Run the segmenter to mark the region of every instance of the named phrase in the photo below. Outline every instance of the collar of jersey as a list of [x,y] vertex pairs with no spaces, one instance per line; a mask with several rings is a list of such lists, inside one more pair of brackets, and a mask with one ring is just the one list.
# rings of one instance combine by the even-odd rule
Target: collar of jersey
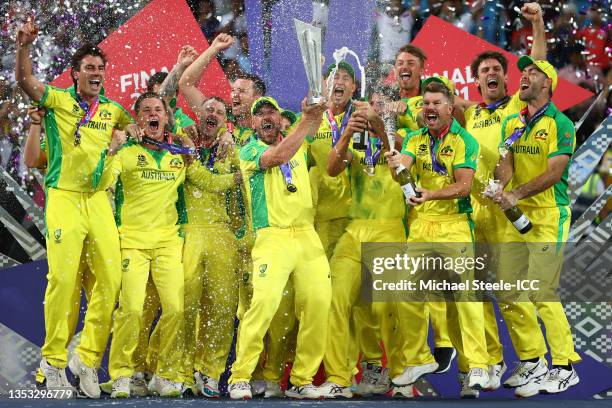
[[[105,90],[104,87],[101,87],[101,90],[99,94],[99,99],[100,103],[108,103],[108,97],[107,99],[104,95]],[[76,98],[76,92],[75,87],[73,84],[72,86],[68,88],[68,91],[75,100]]]

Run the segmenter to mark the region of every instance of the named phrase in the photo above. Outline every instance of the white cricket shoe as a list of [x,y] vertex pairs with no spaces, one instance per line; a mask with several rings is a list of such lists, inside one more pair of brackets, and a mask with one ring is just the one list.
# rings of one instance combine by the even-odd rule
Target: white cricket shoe
[[72,386],[68,380],[64,369],[55,367],[48,363],[46,358],[42,358],[40,365],[40,369],[45,379],[45,385],[47,390],[58,390],[53,394],[55,399],[68,399],[76,397],[76,389]]
[[460,385],[460,397],[463,399],[474,399],[479,398],[479,390],[472,388],[468,386],[468,374],[460,372],[458,378]]
[[253,397],[254,396],[256,396],[265,395],[266,383],[264,380],[252,380],[250,383],[251,388]]
[[96,368],[90,367],[82,362],[78,353],[74,353],[68,364],[69,368],[74,376],[78,379],[79,389],[89,398],[96,399],[100,398],[100,394],[101,392]]
[[349,386],[342,386],[336,383],[330,382],[326,382],[318,387],[318,392],[320,396],[326,399],[345,398],[352,398],[353,394]]
[[249,383],[245,381],[241,381],[228,386],[229,395],[231,399],[244,399],[242,400],[252,399],[251,387]]
[[130,392],[132,396],[141,397],[145,397],[149,395],[149,393],[145,373],[141,372],[135,372],[131,378],[130,387]]
[[270,381],[266,381],[266,385],[265,389],[264,398],[283,398],[284,396],[280,386],[277,382]]
[[412,366],[406,367],[401,375],[395,377],[391,380],[393,386],[400,386],[409,385],[415,383],[419,379],[431,373],[435,372],[438,368],[438,363],[434,362],[435,363],[430,363],[416,366]]
[[131,377],[119,377],[113,381],[112,386],[112,390],[110,396],[112,398],[130,398],[130,393]]
[[467,383],[467,387],[476,389],[481,390],[487,389],[489,386],[489,377],[487,369],[479,368],[471,368],[468,374]]
[[148,389],[151,394],[163,397],[177,397],[181,396],[182,390],[182,383],[173,381],[159,376],[155,374],[152,378],[148,385]]
[[215,379],[199,372],[195,372],[195,377],[198,390],[203,396],[210,398],[220,398],[220,393],[218,381]]
[[321,394],[319,389],[311,383],[300,386],[293,386],[285,391],[285,396],[296,399],[318,399],[322,398]]
[[488,365],[489,385],[486,391],[495,391],[500,387],[501,383],[501,379],[504,373],[506,372],[507,368],[506,364],[502,360],[501,364]]
[[509,378],[502,384],[507,388],[514,388],[522,386],[528,383],[533,378],[539,377],[547,372],[548,370],[544,360],[540,359],[536,362],[519,362]]
[[547,393],[558,393],[566,391],[569,387],[579,384],[579,378],[574,368],[570,370],[555,367],[549,371],[540,387],[540,392]]
[[413,383],[408,385],[400,386],[392,385],[392,390],[391,394],[392,398],[412,398],[419,395]]

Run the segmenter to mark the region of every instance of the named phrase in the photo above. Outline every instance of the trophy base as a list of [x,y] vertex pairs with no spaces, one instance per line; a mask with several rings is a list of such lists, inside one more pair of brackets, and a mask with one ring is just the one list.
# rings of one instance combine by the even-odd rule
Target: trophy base
[[322,96],[315,97],[311,96],[307,98],[307,104],[310,105],[314,105],[319,103],[324,100],[324,97]]

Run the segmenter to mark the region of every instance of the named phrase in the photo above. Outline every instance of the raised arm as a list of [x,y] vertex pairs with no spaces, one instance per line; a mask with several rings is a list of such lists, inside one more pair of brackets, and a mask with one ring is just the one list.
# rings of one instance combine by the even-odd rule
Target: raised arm
[[203,94],[198,90],[197,85],[202,76],[205,69],[212,59],[222,51],[230,47],[234,42],[234,38],[226,34],[219,34],[207,50],[200,55],[197,59],[186,68],[179,80],[179,90],[186,100],[190,108],[197,114],[197,111],[202,104],[205,98]]
[[293,157],[303,143],[306,136],[315,134],[319,127],[322,115],[326,108],[326,102],[322,101],[314,105],[308,105],[305,98],[302,102],[302,119],[298,124],[278,145],[270,146],[261,156],[259,165],[261,169],[275,167],[287,162]]
[[535,60],[546,60],[547,54],[547,47],[545,31],[545,26],[541,7],[538,3],[533,2],[529,3],[525,3],[520,10],[524,18],[531,22],[533,31],[533,41],[530,56]]
[[159,91],[160,95],[165,101],[168,104],[178,91],[179,84],[179,80],[188,66],[199,56],[193,47],[189,45],[185,45],[180,49],[177,62],[171,71],[161,85]]
[[33,75],[30,53],[30,49],[31,45],[37,36],[38,28],[33,21],[28,20],[28,22],[19,28],[16,40],[16,54],[15,77],[18,84],[31,99],[38,102],[43,97],[45,89],[45,84],[40,81]]

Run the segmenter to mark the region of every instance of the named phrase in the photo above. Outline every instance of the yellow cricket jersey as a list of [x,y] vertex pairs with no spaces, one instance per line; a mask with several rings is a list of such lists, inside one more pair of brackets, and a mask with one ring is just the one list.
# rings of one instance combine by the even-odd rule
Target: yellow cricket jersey
[[80,127],[80,145],[74,146],[76,126],[85,114],[78,104],[74,87],[62,89],[47,85],[44,94],[39,103],[47,109],[45,117],[45,139],[47,159],[47,171],[45,177],[45,186],[49,187],[78,192],[92,192],[92,176],[97,165],[102,151],[108,148],[114,128],[123,129],[132,122],[132,118],[126,110],[117,103],[99,94],[99,105],[95,114],[88,123]]
[[501,138],[501,124],[507,115],[518,112],[527,104],[518,98],[518,93],[517,93],[495,109],[488,109],[481,104],[470,106],[464,113],[466,123],[465,128],[477,141],[479,145],[479,151],[478,164],[472,187],[472,196],[486,206],[490,204],[490,199],[485,198],[482,194],[490,179],[494,179],[495,170],[500,158],[499,151],[499,146]]
[[251,128],[235,126],[233,133],[234,139],[237,146],[239,149],[249,143],[255,134],[254,130]]
[[234,185],[234,173],[239,167],[237,152],[232,158],[221,161],[214,159],[211,170],[207,165],[211,156],[212,150],[203,147],[199,149],[199,160],[195,160],[187,168],[186,172],[185,195],[186,206],[190,225],[206,225],[223,223],[230,224],[230,218],[228,211],[228,203],[230,191]]
[[[316,205],[316,217],[318,221],[324,221],[347,217],[349,212],[351,195],[348,177],[344,172],[336,177],[330,177],[327,173],[328,156],[332,148],[332,135],[331,126],[324,112],[320,126],[315,135],[306,137],[310,147],[309,153],[315,165],[319,168],[318,172],[313,173],[313,182],[318,186],[318,199]],[[340,128],[344,114],[344,112],[334,116],[336,122]]]
[[[478,143],[454,118],[448,132],[441,141],[435,137],[434,146],[435,157],[438,163],[442,163],[449,175],[443,175],[433,170],[430,148],[430,140],[434,136],[430,136],[426,127],[410,133],[405,137],[402,153],[411,156],[414,160],[413,168],[417,184],[426,189],[436,191],[454,183],[454,170],[458,168],[470,168],[475,170],[478,156]],[[446,215],[472,212],[470,196],[461,198],[448,200],[433,200],[414,207],[415,214],[440,215]]]
[[115,218],[118,228],[122,248],[152,249],[181,244],[180,225],[187,222],[183,188],[185,177],[185,166],[182,156],[172,154],[165,150],[152,150],[134,142],[130,141],[113,156],[109,160],[103,155],[98,166],[98,170],[106,164],[106,171],[112,179],[118,178],[115,190]]
[[[511,181],[513,186],[520,186],[543,174],[548,168],[548,159],[561,154],[572,156],[575,148],[576,139],[574,126],[571,120],[558,110],[555,105],[551,102],[541,118],[526,129],[524,134],[516,141],[510,149],[513,153],[514,169],[514,174]],[[550,208],[570,205],[568,190],[568,173],[571,163],[571,159],[567,164],[560,181],[543,192],[519,201],[520,206],[543,208]],[[510,136],[515,129],[523,126],[519,112],[506,117],[502,124],[502,135],[504,140]]]
[[[366,173],[365,151],[352,150],[353,155],[348,172],[350,181],[352,196],[349,215],[351,219],[403,219],[406,214],[406,205],[401,187],[392,177],[383,151],[378,158],[373,177]],[[375,142],[375,138],[370,139]]]
[[242,148],[239,153],[240,165],[247,192],[253,228],[255,230],[268,227],[278,227],[282,228],[304,226],[312,226],[314,219],[314,211],[307,165],[307,144],[304,143],[289,162],[291,167],[293,184],[297,187],[297,191],[292,193],[287,188],[283,174],[278,166],[261,170],[259,163],[261,156],[270,146],[258,139],[254,139]]
[[402,98],[401,100],[406,103],[407,107],[404,113],[397,116],[397,128],[407,128],[411,130],[416,130],[420,127],[417,122],[417,118],[418,114],[422,111],[423,101],[422,94],[414,97],[408,98]]

